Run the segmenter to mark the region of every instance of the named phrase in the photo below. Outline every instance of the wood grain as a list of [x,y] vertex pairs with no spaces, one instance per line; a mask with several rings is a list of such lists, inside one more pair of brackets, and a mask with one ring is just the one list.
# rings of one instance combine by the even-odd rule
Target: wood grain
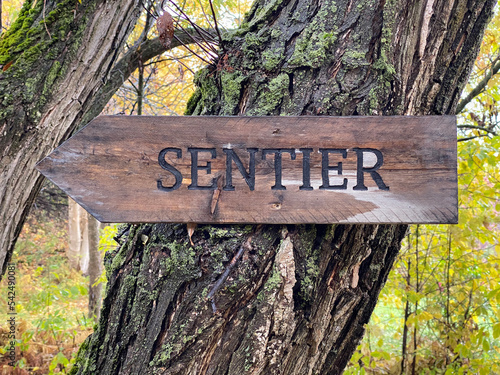
[[[458,219],[456,156],[456,121],[454,116],[336,117],[194,117],[100,116],[36,165],[39,170],[102,222],[184,222],[207,223],[456,223]],[[389,190],[381,189],[369,172],[362,173],[367,190],[355,190],[359,169],[357,148],[380,150],[384,162],[377,172]],[[232,149],[241,160],[242,165],[249,174],[250,149],[255,149],[255,183],[252,191],[235,164],[231,162],[233,191],[224,190],[230,186],[226,180],[226,154],[222,149]],[[347,177],[347,185],[345,190],[326,190],[319,187],[325,183],[321,173],[324,168],[321,149],[345,149],[345,159],[339,151],[329,153],[329,185],[341,185]],[[180,149],[182,156],[172,151],[165,153],[164,161],[182,173],[182,183],[176,190],[166,191],[158,188],[158,181],[167,188],[175,185],[175,175],[159,165],[159,152],[166,148]],[[262,149],[290,149],[282,154],[282,184],[287,190],[276,190],[275,155],[269,150],[264,161]],[[192,185],[192,154],[199,156],[196,171],[199,186],[209,186],[214,182],[214,190],[190,190],[188,186]],[[305,185],[303,166],[304,153],[300,149],[310,149],[310,190],[300,190]],[[363,152],[363,169],[372,168],[378,159],[374,152]],[[216,151],[189,152],[194,148],[211,149]],[[342,162],[342,176],[338,172],[338,162]],[[295,151],[295,160],[291,160],[290,150]],[[205,166],[210,162],[210,174]]]

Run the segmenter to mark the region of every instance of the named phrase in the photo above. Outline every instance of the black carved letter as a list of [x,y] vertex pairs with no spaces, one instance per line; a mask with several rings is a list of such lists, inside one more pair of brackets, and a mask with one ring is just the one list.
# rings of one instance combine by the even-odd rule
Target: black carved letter
[[168,171],[173,174],[175,178],[175,182],[173,186],[169,187],[168,186],[164,186],[161,179],[157,180],[157,189],[164,191],[172,191],[177,189],[181,186],[182,180],[182,175],[179,170],[174,167],[165,161],[165,157],[168,152],[172,152],[176,153],[177,158],[182,158],[182,150],[178,148],[165,148],[160,151],[158,158],[159,165],[164,169]]
[[[380,175],[377,171],[383,164],[383,155],[381,151],[376,149],[368,148],[356,148],[352,149],[357,153],[357,185],[353,187],[353,190],[369,190],[364,184],[364,173],[369,173],[372,178],[375,182],[380,190],[389,190],[389,187],[385,185]],[[376,155],[377,161],[373,167],[364,167],[363,154],[365,152],[370,152]]]
[[313,190],[313,188],[310,184],[310,155],[313,150],[312,148],[300,148],[301,153],[302,151],[303,157],[303,185],[299,187],[299,190]]
[[286,187],[282,185],[282,153],[286,152],[290,154],[293,161],[296,157],[295,150],[290,148],[282,149],[262,149],[262,160],[266,160],[266,154],[274,154],[275,181],[275,185],[270,188],[273,190],[286,190]]
[[246,150],[250,153],[249,168],[248,174],[245,169],[240,159],[233,149],[224,148],[223,151],[226,155],[226,183],[222,190],[231,191],[235,190],[235,188],[232,184],[232,161],[234,161],[239,171],[245,180],[251,191],[253,191],[255,187],[255,153],[259,150],[256,148],[249,148]]
[[188,148],[188,150],[191,154],[191,183],[188,187],[189,190],[215,190],[217,187],[217,179],[215,178],[212,179],[212,184],[208,186],[198,186],[198,170],[206,170],[207,174],[211,174],[211,162],[208,160],[205,166],[198,166],[198,152],[207,152],[211,154],[211,158],[214,159],[216,158],[216,148]]
[[347,149],[335,149],[325,148],[327,149],[320,148],[319,150],[322,154],[322,176],[323,184],[318,189],[331,190],[347,190],[347,179],[344,177],[342,185],[330,185],[329,175],[329,171],[333,170],[338,172],[338,175],[342,175],[342,162],[338,162],[336,166],[329,166],[329,153],[337,153],[341,154],[344,159],[347,157]]

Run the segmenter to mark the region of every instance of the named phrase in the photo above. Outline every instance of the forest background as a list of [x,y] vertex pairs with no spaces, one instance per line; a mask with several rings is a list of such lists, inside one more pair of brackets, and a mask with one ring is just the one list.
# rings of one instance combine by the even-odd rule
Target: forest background
[[[500,17],[498,9],[485,35],[480,54],[458,110],[459,225],[417,225],[411,227],[367,329],[364,339],[352,359],[346,374],[500,374],[500,196],[500,171],[498,166],[500,145],[498,118],[500,102],[500,77],[496,74],[500,69]],[[67,198],[53,186],[45,184],[20,237],[12,260],[17,266],[16,310],[18,318],[16,366],[7,365],[7,330],[3,322],[0,331],[1,374],[48,374],[69,372],[80,343],[93,331],[94,318],[88,315],[88,276],[71,266],[66,256],[68,245]],[[173,49],[139,65],[139,69],[123,84],[104,110],[105,114],[142,115],[182,115],[189,98],[194,91],[193,78],[212,52],[195,45]],[[219,0],[212,3],[222,29],[237,27],[251,4],[244,0]],[[198,0],[180,5],[193,23],[208,28],[213,26],[204,10],[211,8],[206,0]],[[11,27],[22,5],[20,0],[4,0],[1,5],[1,32]],[[116,246],[113,239],[119,225],[110,225],[101,229],[99,249],[102,255]],[[150,17],[146,11],[130,38],[130,46],[141,34]],[[1,301],[0,321],[7,322],[6,301]],[[2,296],[7,296],[8,284],[5,277],[0,286]],[[105,284],[104,272],[97,283]],[[189,22],[185,20],[179,24],[189,28]],[[178,10],[171,8],[174,17]]]

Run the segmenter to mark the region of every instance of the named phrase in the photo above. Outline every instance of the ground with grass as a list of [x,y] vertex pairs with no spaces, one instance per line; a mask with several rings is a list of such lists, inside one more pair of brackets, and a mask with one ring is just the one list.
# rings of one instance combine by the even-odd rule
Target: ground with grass
[[[39,199],[33,208],[29,218],[24,227],[16,246],[12,261],[15,266],[15,298],[8,300],[9,291],[8,278],[4,277],[0,285],[0,292],[3,297],[0,301],[0,321],[5,322],[14,315],[9,315],[9,301],[15,301],[16,339],[16,366],[9,366],[8,351],[9,335],[8,326],[3,323],[0,327],[0,364],[1,374],[42,374],[65,373],[83,340],[92,332],[93,320],[87,318],[88,288],[88,277],[83,276],[81,272],[71,268],[65,254],[68,245],[67,222],[67,209],[63,198],[51,196],[47,189],[45,198]],[[53,200],[47,205],[47,199]]]

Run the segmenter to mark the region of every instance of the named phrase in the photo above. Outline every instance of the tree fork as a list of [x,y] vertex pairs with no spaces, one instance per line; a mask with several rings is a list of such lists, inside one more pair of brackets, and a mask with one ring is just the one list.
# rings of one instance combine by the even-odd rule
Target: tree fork
[[90,104],[90,99],[108,75],[116,55],[115,49],[124,43],[139,14],[139,4],[137,0],[91,0],[80,3],[69,0],[59,1],[51,0],[35,2],[28,0],[23,6],[15,23],[0,38],[0,64],[3,68],[0,77],[0,91],[2,95],[2,105],[0,113],[0,267],[3,271],[12,254],[15,242],[32,202],[38,191],[42,180],[34,168],[36,163],[70,134],[76,127]]
[[[108,287],[99,326],[80,351],[73,373],[130,374],[341,374],[362,336],[406,231],[406,225],[380,225],[198,226],[192,237],[194,246],[190,245],[184,225],[143,225],[127,227],[116,251],[107,256]],[[421,2],[405,0],[375,2],[288,0],[257,0],[241,28],[225,38],[225,50],[214,64],[201,71],[197,77],[198,90],[189,103],[187,113],[198,115],[393,115],[453,114],[477,54],[485,27],[491,16],[495,1],[440,0]],[[210,302],[206,297],[237,252],[247,240],[248,248],[216,293],[217,313],[213,313]]]
[[[15,243],[21,231],[25,220],[43,182],[43,177],[34,169],[34,165],[75,131],[98,115],[119,87],[137,68],[141,58],[148,60],[166,50],[156,38],[134,46],[119,60],[115,61],[117,51],[125,41],[139,14],[138,0],[88,1],[80,5],[70,1],[52,1],[32,2],[28,0],[10,30],[3,33],[0,42],[0,91],[3,97],[0,111],[0,278],[12,255]],[[192,39],[187,32],[179,32],[169,48],[174,48],[183,43],[191,43]]]

